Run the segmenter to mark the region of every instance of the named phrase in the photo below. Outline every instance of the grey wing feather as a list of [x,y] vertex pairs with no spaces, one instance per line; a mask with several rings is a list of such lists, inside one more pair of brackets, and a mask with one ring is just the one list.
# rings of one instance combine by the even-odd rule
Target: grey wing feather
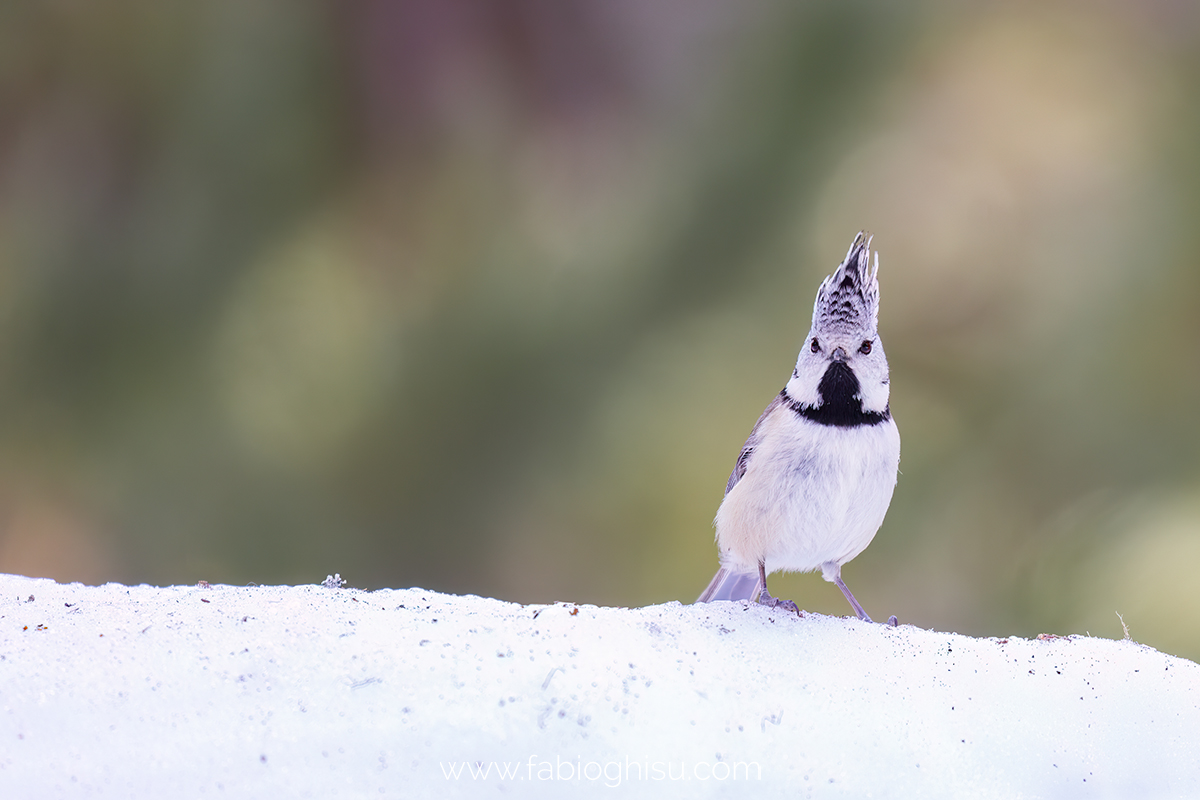
[[782,392],[771,401],[761,414],[743,446],[736,463],[727,483],[726,496],[741,479],[745,473],[748,461],[753,451],[758,444],[761,438],[760,428],[763,422],[782,402]]
[[[696,602],[709,602],[717,600],[727,600],[754,599],[762,588],[757,573],[734,572],[722,566],[717,572],[708,586]],[[760,429],[765,419],[775,411],[782,402],[782,393],[772,400],[761,414],[742,448],[727,484],[725,494],[727,495],[745,474],[750,457],[762,438]]]

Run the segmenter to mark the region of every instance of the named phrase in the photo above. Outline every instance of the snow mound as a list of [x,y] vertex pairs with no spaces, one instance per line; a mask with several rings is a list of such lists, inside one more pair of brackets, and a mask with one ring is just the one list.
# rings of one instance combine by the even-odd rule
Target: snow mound
[[1131,642],[1078,637],[984,639],[814,615],[798,617],[739,602],[623,609],[561,604],[537,607],[415,589],[366,592],[329,586],[95,587],[0,575],[0,797],[475,797],[656,796],[875,797],[1200,797],[1200,666]]

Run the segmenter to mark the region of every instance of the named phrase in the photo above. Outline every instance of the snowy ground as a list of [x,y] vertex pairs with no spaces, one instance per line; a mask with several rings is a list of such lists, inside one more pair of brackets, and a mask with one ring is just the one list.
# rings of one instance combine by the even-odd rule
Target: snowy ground
[[740,603],[626,609],[568,605],[526,606],[412,589],[368,592],[320,587],[89,587],[0,575],[0,797],[430,797],[745,797],[1200,797],[1200,666],[1130,642],[1087,638],[983,639],[813,615],[800,618]]

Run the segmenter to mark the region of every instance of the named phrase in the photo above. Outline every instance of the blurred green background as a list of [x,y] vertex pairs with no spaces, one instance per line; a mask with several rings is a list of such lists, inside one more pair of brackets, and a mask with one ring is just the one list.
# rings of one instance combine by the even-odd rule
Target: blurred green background
[[[696,598],[717,565],[711,522],[736,455],[758,414],[786,380],[809,323],[814,292],[862,227],[874,232],[881,263],[881,324],[903,445],[900,482],[880,535],[842,574],[874,616],[978,635],[1086,632],[1119,638],[1121,612],[1135,640],[1200,659],[1200,14],[1187,2],[874,3],[767,0],[439,0],[115,1],[0,4],[0,571],[88,582],[316,583],[335,570],[359,588],[418,586],[536,603],[560,599],[623,606]],[[850,613],[841,593],[815,575],[775,577],[772,590],[820,613]]]

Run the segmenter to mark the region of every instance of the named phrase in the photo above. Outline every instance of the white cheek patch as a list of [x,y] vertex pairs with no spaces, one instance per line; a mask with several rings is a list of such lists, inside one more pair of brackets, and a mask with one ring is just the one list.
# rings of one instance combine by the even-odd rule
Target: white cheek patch
[[819,380],[806,377],[800,366],[798,366],[799,376],[794,373],[786,386],[787,395],[798,403],[807,406],[816,406],[820,403],[820,399],[818,390]]
[[890,390],[887,362],[881,346],[877,344],[872,353],[867,356],[859,356],[855,365],[855,372],[860,382],[859,396],[862,401],[863,412],[882,413],[888,406]]
[[872,382],[860,386],[859,394],[862,401],[862,411],[867,412],[881,413],[888,407],[889,397],[889,387],[887,383]]

